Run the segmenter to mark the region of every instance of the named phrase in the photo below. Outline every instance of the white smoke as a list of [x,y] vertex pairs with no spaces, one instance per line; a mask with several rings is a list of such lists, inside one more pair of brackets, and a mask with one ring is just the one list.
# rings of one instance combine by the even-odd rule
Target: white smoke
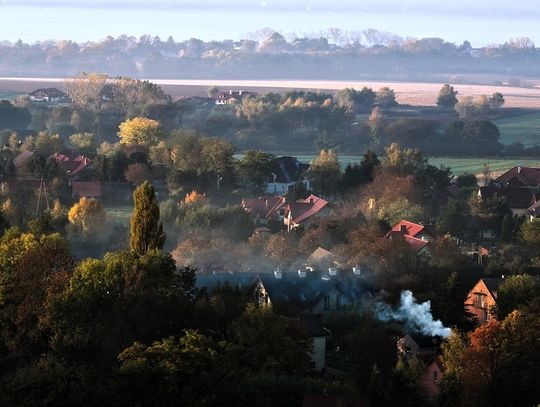
[[443,323],[439,320],[434,320],[431,311],[431,303],[428,301],[419,304],[411,291],[406,290],[401,293],[399,308],[394,310],[389,305],[382,303],[375,304],[374,309],[378,318],[382,321],[400,321],[405,323],[407,329],[421,333],[427,336],[437,336],[445,338],[449,337],[452,329],[444,327]]

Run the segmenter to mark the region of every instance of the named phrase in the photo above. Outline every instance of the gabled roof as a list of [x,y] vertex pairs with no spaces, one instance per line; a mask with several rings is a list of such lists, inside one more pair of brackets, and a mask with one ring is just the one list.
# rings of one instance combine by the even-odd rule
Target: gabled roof
[[294,224],[298,224],[313,216],[319,212],[323,209],[328,205],[328,201],[327,201],[312,194],[305,199],[297,202],[292,202],[288,203],[286,209],[285,213],[285,217],[290,218]]
[[88,166],[92,164],[92,160],[82,154],[72,159],[65,155],[57,152],[53,154],[50,158],[54,159],[61,168],[65,171],[67,175],[71,176],[75,176]]
[[494,180],[495,183],[506,186],[510,185],[535,187],[540,186],[540,168],[526,167],[516,166],[504,173]]
[[537,198],[535,194],[531,189],[525,188],[513,187],[503,188],[495,186],[484,186],[479,189],[480,198],[487,199],[497,197],[504,197],[509,208],[514,209],[526,209],[536,202]]
[[410,236],[405,235],[404,238],[409,244],[417,253],[419,252],[429,244],[430,243],[426,240],[421,239]]
[[434,336],[433,337],[415,333],[409,333],[400,338],[408,336],[417,344],[420,349],[429,349],[437,347],[442,341],[440,337]]
[[65,93],[57,88],[40,88],[35,90],[28,95],[31,97],[42,97],[44,96],[48,98],[63,98],[67,97],[66,93]]
[[19,154],[13,159],[13,163],[17,169],[21,167],[25,164],[27,160],[31,158],[34,154],[32,151],[24,151]]
[[75,196],[91,198],[102,198],[102,186],[100,181],[72,181],[72,195]]
[[499,286],[505,280],[502,278],[483,278],[479,280],[482,281],[487,288],[494,299],[496,299]]
[[406,220],[402,220],[392,228],[390,232],[398,232],[403,234],[407,236],[415,237],[425,229],[424,225],[417,224]]
[[210,274],[202,273],[197,273],[195,286],[200,289],[205,288],[211,293],[215,289],[226,285],[237,288],[246,289],[252,285],[258,279],[258,273],[233,273],[219,272]]
[[331,252],[319,246],[319,247],[312,252],[308,259],[308,262],[332,261],[334,259],[335,255]]
[[309,168],[309,164],[301,163],[296,157],[288,156],[281,156],[276,158],[276,168],[274,173],[275,177],[275,183],[286,183],[288,184],[300,181],[303,179],[303,175],[305,171]]
[[273,197],[263,196],[264,197],[252,198],[243,198],[241,205],[247,213],[254,217],[265,218],[270,219],[278,216],[278,211],[281,207],[285,205],[285,198],[278,196]]

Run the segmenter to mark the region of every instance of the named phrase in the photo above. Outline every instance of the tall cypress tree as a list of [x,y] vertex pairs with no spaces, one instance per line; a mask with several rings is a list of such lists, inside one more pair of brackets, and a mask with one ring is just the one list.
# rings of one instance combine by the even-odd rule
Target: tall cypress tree
[[159,207],[153,186],[148,182],[143,182],[135,191],[133,195],[134,199],[134,212],[131,218],[131,231],[130,246],[132,251],[140,255],[144,255],[149,251],[155,249],[162,250],[166,237],[163,228],[163,224],[159,221],[160,215]]

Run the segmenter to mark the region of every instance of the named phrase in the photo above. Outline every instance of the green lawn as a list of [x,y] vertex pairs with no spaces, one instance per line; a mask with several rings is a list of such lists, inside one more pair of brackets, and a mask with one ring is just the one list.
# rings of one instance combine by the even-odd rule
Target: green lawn
[[12,100],[21,95],[23,93],[15,93],[8,91],[4,91],[0,90],[0,100]]
[[126,205],[112,206],[104,205],[104,209],[105,209],[111,221],[127,226],[129,226],[130,218],[132,214],[133,210],[133,205]]
[[498,127],[501,133],[501,142],[504,144],[510,144],[520,142],[526,147],[536,146],[540,145],[540,112],[536,112],[527,114],[495,120],[494,122]]

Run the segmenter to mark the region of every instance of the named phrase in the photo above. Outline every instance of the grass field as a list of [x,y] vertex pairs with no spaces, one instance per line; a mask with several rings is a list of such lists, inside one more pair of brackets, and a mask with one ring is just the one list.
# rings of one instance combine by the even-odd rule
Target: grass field
[[104,209],[105,209],[111,221],[121,224],[125,226],[129,226],[130,218],[132,214],[133,210],[133,206],[131,205],[112,206],[108,205],[104,205]]
[[[493,175],[501,173],[515,166],[519,165],[533,167],[540,167],[540,159],[522,158],[465,158],[443,157],[430,157],[429,163],[436,166],[443,166],[451,168],[453,174],[458,175],[466,173],[481,174],[484,169],[486,163]],[[338,156],[342,168],[345,168],[348,164],[361,161],[361,156],[343,155]],[[317,156],[313,155],[295,155],[300,161],[309,163]]]
[[495,120],[494,123],[498,126],[501,133],[501,142],[504,144],[510,144],[518,142],[522,143],[526,147],[536,146],[540,145],[540,112],[533,113]]
[[7,90],[0,90],[0,100],[12,100],[14,99],[22,93],[19,93]]

